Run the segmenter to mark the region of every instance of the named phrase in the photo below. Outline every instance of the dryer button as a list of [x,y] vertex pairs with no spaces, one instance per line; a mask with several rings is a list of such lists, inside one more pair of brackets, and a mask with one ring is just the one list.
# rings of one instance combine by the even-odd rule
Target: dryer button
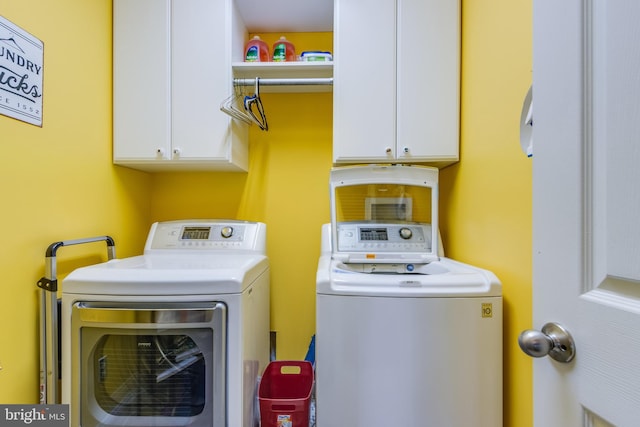
[[227,238],[231,237],[233,234],[233,228],[229,226],[226,226],[221,229],[221,233],[222,237]]

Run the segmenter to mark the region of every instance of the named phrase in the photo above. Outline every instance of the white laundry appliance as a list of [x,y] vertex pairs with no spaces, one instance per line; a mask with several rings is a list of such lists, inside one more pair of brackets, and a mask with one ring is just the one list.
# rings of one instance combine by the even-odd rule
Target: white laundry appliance
[[162,426],[183,426],[200,427],[257,426],[259,418],[255,408],[257,380],[269,361],[269,263],[266,254],[266,227],[263,223],[222,220],[191,220],[153,223],[147,239],[143,255],[121,259],[75,270],[62,283],[62,403],[70,403],[71,427]]
[[389,425],[439,427],[502,427],[502,302],[500,282],[492,272],[444,258],[438,234],[438,169],[415,166],[375,166],[335,167],[331,173],[331,223],[322,227],[322,250],[317,272],[316,341],[316,421],[318,427],[380,427]]

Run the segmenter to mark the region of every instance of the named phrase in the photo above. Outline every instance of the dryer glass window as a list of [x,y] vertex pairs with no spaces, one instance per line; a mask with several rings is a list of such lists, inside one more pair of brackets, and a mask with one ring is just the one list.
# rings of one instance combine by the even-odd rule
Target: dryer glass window
[[[205,382],[206,374],[205,353],[209,350],[200,348],[189,335],[133,335],[107,334],[98,340],[93,355],[93,392],[96,402],[107,414],[117,416],[151,416],[192,417],[201,413],[205,407],[206,391]],[[198,332],[204,342],[211,342],[212,330]]]
[[146,303],[121,302],[76,302],[72,309],[72,366],[71,409],[81,421],[82,427],[125,427],[172,426],[209,427],[223,425],[226,415],[226,368],[225,364],[226,346],[226,305],[216,302],[171,303],[163,302]]

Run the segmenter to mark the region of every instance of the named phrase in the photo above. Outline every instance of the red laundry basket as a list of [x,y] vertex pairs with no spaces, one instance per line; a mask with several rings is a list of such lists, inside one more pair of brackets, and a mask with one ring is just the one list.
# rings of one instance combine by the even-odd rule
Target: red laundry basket
[[309,414],[311,394],[314,380],[314,376],[312,364],[306,361],[273,361],[268,364],[263,375],[259,388],[259,396],[261,427],[309,427]]

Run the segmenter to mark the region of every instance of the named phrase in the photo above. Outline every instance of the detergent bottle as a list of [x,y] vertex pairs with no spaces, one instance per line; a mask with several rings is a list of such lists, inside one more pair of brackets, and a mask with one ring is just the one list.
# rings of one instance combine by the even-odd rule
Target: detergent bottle
[[261,40],[259,36],[255,35],[247,44],[245,50],[245,62],[268,62],[270,59],[269,49],[267,43]]
[[290,42],[283,36],[279,40],[274,43],[273,48],[273,62],[296,61],[296,56],[295,49],[294,45]]

